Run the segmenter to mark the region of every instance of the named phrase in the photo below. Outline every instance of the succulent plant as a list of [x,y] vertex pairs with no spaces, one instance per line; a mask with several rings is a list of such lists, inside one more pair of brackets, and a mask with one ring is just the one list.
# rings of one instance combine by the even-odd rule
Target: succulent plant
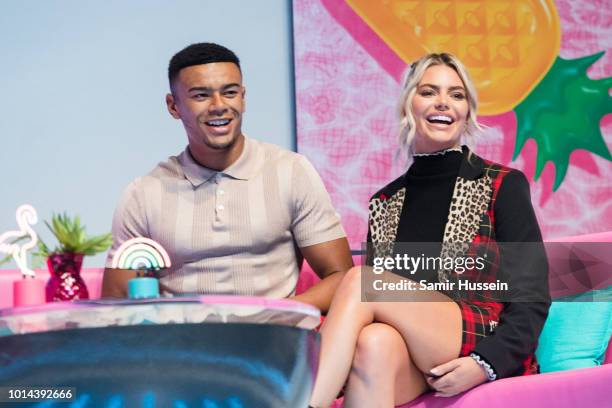
[[52,250],[39,238],[38,251],[33,255],[45,258],[54,253],[76,253],[89,256],[106,251],[112,243],[112,234],[110,233],[90,237],[86,235],[85,227],[81,225],[79,216],[78,215],[73,219],[65,213],[63,214],[53,214],[51,223],[45,221],[46,225],[56,238],[59,244]]

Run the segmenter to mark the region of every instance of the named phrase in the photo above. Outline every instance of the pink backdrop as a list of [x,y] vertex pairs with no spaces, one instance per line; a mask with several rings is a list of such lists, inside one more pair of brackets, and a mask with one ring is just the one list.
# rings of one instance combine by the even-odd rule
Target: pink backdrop
[[[350,7],[344,0],[293,0],[298,139],[298,150],[312,160],[327,186],[354,249],[364,240],[367,230],[367,202],[372,193],[405,171],[405,166],[397,155],[396,142],[397,126],[396,107],[400,76],[405,64]],[[537,183],[533,181],[537,148],[534,140],[529,140],[516,160],[511,162],[517,126],[514,110],[500,115],[478,118],[489,127],[472,145],[477,153],[484,157],[524,171],[531,182],[532,199],[545,237],[552,238],[612,230],[612,162],[584,150],[576,150],[572,153],[568,172],[559,188],[553,192],[554,166],[549,162]],[[564,59],[580,58],[603,50],[607,53],[588,70],[589,77],[595,79],[612,76],[612,9],[606,1],[564,1],[555,2],[561,28],[561,46],[559,54]],[[599,123],[607,147],[612,146],[612,115],[608,114]]]

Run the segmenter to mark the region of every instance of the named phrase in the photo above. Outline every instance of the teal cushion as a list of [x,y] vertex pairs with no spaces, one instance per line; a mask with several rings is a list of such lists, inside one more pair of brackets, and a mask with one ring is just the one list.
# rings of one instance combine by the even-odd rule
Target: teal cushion
[[602,364],[612,331],[612,286],[605,289],[592,291],[577,295],[557,299],[552,303],[549,314],[540,337],[536,353],[542,372],[549,372],[596,366]]

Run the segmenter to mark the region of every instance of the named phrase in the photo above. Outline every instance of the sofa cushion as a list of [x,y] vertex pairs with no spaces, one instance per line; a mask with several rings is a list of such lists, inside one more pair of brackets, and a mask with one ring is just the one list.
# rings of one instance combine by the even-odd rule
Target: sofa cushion
[[542,372],[549,372],[595,366],[603,363],[612,332],[612,286],[605,289],[593,291],[557,299],[552,303],[547,320],[542,331],[536,353]]

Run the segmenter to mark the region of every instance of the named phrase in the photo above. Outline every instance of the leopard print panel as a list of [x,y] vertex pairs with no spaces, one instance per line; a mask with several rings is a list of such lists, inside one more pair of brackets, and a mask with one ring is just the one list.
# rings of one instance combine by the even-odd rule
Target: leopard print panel
[[389,198],[375,198],[370,201],[369,206],[369,225],[374,251],[375,257],[386,257],[392,255],[394,245],[403,205],[405,196],[406,189],[402,188]]
[[[471,180],[460,177],[457,177],[449,210],[448,220],[446,225],[443,240],[443,244],[440,256],[443,258],[449,257],[454,258],[462,256],[468,249],[472,241],[478,232],[483,215],[485,215],[490,203],[492,196],[492,178],[488,174],[478,179]],[[438,270],[438,280],[441,282],[448,282],[452,271],[448,270]]]

